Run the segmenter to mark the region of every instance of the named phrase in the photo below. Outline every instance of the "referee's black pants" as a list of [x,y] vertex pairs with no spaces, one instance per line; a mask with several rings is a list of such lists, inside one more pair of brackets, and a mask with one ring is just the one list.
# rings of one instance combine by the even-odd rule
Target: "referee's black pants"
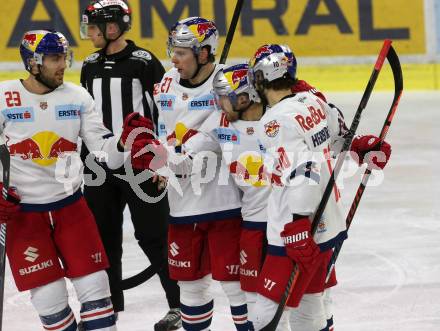
[[[176,281],[169,279],[167,259],[167,221],[169,213],[168,199],[166,195],[157,203],[147,203],[140,199],[131,188],[129,183],[107,172],[106,180],[102,186],[84,186],[84,196],[95,218],[111,267],[107,271],[109,278],[112,302],[115,312],[124,311],[124,298],[121,286],[122,274],[123,210],[128,205],[135,232],[135,237],[152,265],[160,267],[158,274],[170,308],[180,308],[180,292]],[[160,195],[156,184],[149,180],[140,185],[143,191],[151,197]],[[90,170],[85,169],[84,173],[91,173]]]

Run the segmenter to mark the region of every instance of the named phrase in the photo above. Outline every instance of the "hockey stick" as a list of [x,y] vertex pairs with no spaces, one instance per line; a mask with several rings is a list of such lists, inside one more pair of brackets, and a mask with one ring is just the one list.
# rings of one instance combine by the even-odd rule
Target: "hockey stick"
[[[219,63],[221,64],[225,64],[229,51],[235,32],[243,4],[244,0],[237,0],[232,19],[229,27],[224,46]],[[159,269],[152,265],[150,265],[145,269],[141,272],[133,276],[128,278],[121,281],[121,288],[124,290],[130,289],[139,285],[145,282],[157,273],[161,269]]]
[[[350,128],[345,137],[343,146],[324,192],[323,196],[314,214],[311,228],[312,236],[316,233],[317,228],[322,216],[333,189],[335,182],[343,163],[359,124],[362,112],[366,106],[384,62],[387,56],[391,46],[391,40],[385,40],[377,59],[373,70],[357,110]],[[277,309],[273,318],[261,331],[275,331],[280,320],[287,302],[291,294],[299,274],[298,266],[295,264]]]
[[224,46],[219,63],[221,64],[225,64],[234,35],[243,4],[244,0],[237,0],[237,1],[233,15],[228,31],[225,42]]
[[[0,331],[2,330],[3,312],[4,288],[5,276],[6,254],[6,223],[2,223],[0,226]],[[3,173],[3,187],[2,194],[5,200],[7,199],[9,186],[10,160],[10,155],[6,145],[3,140],[0,140],[0,161],[2,165]]]
[[148,280],[163,268],[168,266],[164,265],[160,267],[157,267],[153,265],[151,265],[139,273],[135,275],[128,278],[122,280],[121,282],[121,286],[122,290],[127,290],[135,287],[139,285],[140,285]]
[[[399,59],[393,47],[390,48],[387,58],[392,68],[395,85],[394,97],[389,111],[379,136],[382,143],[385,139],[397,109],[403,89],[403,80],[401,67]],[[362,197],[371,174],[371,168],[368,166],[363,175],[362,179],[350,208],[349,212],[346,218],[346,227],[348,232]],[[327,282],[335,265],[336,260],[343,245],[343,240],[336,245],[327,269]]]

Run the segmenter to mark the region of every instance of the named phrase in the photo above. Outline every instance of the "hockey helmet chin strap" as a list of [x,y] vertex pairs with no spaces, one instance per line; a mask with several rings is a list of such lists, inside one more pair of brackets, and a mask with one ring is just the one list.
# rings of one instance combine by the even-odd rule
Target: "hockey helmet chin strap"
[[[109,39],[106,35],[106,23],[99,23],[101,24],[97,24],[102,36],[104,39],[106,43],[103,49],[104,49],[105,54],[110,43],[117,40],[124,34],[125,30],[123,31],[120,26],[119,28],[120,32],[118,36],[117,37],[113,39]],[[118,25],[119,27],[119,24]]]

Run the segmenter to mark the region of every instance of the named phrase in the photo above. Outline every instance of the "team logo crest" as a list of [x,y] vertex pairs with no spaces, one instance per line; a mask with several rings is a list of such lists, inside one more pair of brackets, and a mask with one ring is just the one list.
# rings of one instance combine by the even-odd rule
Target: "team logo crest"
[[264,125],[266,135],[272,138],[276,136],[278,134],[280,126],[278,122],[275,120],[273,120]]
[[85,62],[96,62],[100,55],[99,53],[94,53],[90,55],[85,59]]
[[189,97],[187,93],[183,93],[182,96],[182,100],[185,101],[186,101]]
[[253,135],[254,133],[254,128],[253,127],[249,127],[246,129],[246,133],[249,135]]
[[41,103],[40,101],[40,107],[42,110],[46,110],[48,107],[48,103],[46,101],[42,101]]
[[132,53],[133,56],[141,58],[145,60],[150,61],[152,58],[151,54],[149,52],[142,50],[137,50]]
[[324,221],[320,221],[318,225],[318,233],[326,232],[327,230],[327,229],[326,225]]

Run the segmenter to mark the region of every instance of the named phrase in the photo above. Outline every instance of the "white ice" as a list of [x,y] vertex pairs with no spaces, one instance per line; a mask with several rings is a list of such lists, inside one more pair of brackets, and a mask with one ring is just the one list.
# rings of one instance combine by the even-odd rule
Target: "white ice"
[[[430,92],[412,92],[404,94],[387,138],[393,149],[392,157],[384,173],[384,180],[381,185],[367,188],[337,264],[338,286],[333,290],[335,327],[337,331],[410,330],[438,331],[440,327],[440,211],[435,207],[439,202],[440,187],[436,172],[440,159],[440,93]],[[125,331],[153,330],[153,325],[167,310],[165,298],[157,276],[139,287],[126,292],[126,311],[120,314],[118,329]],[[6,276],[3,331],[42,330],[38,317],[30,304],[28,293],[19,293],[14,284],[8,266]],[[361,121],[359,133],[379,133],[392,98],[392,93],[374,93]],[[124,275],[129,276],[143,269],[148,263],[135,242],[130,223],[127,219],[124,229]],[[228,331],[235,329],[229,316],[227,302],[218,285],[214,284],[212,288],[215,298],[215,313],[211,330]],[[361,97],[360,93],[332,93],[329,99],[342,108],[349,125]],[[344,182],[344,201],[347,209],[362,174],[358,170],[356,176]],[[79,308],[70,286],[71,304],[77,314]]]

